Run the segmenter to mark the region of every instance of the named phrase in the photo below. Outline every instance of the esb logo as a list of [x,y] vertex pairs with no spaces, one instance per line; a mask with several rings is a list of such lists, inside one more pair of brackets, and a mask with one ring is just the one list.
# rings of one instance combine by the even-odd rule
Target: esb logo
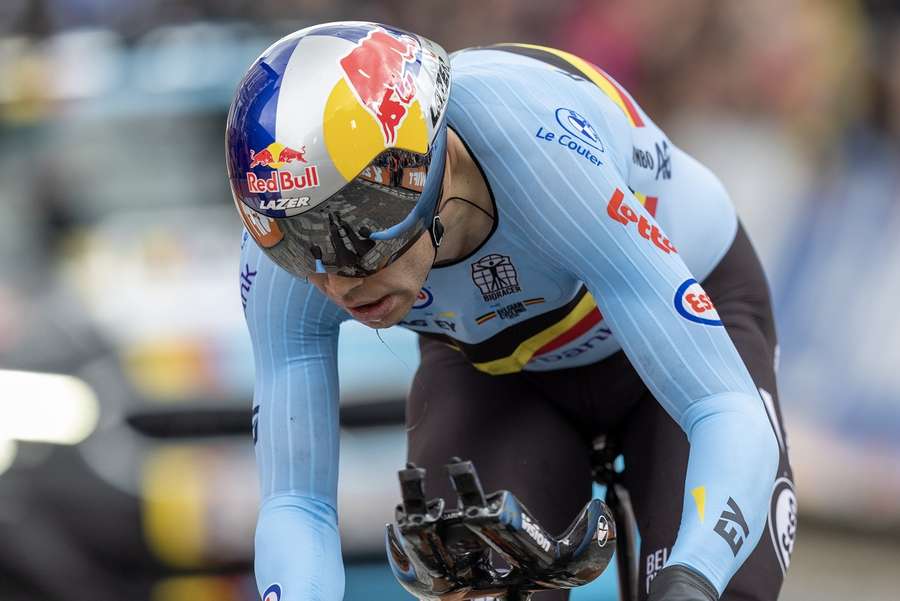
[[423,288],[418,292],[416,300],[413,305],[412,309],[423,309],[429,306],[433,303],[433,294],[427,288]]
[[281,588],[279,584],[271,584],[265,591],[263,595],[263,601],[280,601],[282,593]]
[[712,302],[699,283],[694,279],[689,279],[680,285],[676,292],[674,299],[675,308],[681,316],[691,321],[705,325],[718,326],[724,325]]

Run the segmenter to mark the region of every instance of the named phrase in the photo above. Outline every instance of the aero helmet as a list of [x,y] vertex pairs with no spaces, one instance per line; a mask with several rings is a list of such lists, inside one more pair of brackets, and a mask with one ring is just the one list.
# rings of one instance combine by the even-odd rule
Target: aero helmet
[[434,220],[444,172],[447,129],[446,110],[450,87],[450,67],[447,53],[433,41],[393,27],[367,22],[340,22],[313,26],[293,33],[270,46],[252,65],[241,80],[228,115],[226,133],[226,162],[234,201],[250,236],[275,263],[296,276],[330,272],[357,277],[370,274],[392,262],[427,230],[439,241],[440,222]]

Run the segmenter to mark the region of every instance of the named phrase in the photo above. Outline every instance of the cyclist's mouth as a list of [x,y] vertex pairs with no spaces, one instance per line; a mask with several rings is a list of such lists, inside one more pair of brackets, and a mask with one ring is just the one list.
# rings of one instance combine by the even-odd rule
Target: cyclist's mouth
[[395,308],[396,296],[389,294],[373,302],[353,307],[346,308],[355,320],[366,322],[371,322],[375,323],[383,321],[386,316]]

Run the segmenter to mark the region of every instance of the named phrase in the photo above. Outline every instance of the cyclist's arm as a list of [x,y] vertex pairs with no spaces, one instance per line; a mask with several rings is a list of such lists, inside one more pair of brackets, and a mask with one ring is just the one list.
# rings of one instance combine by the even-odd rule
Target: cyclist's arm
[[[607,323],[652,394],[687,434],[691,446],[684,491],[682,523],[668,563],[686,565],[705,576],[720,593],[753,548],[765,527],[769,496],[777,468],[778,446],[754,383],[723,326],[694,323],[675,310],[675,294],[692,276],[677,252],[667,252],[653,241],[655,221],[632,194],[616,170],[606,164],[600,170],[582,160],[560,162],[558,156],[524,158],[535,172],[530,184],[520,183],[519,198],[509,217],[515,223],[530,252],[543,254],[547,261],[573,273],[590,288]],[[722,513],[741,513],[726,529],[744,542],[736,551],[715,528]],[[635,223],[622,216],[629,210],[647,222]],[[714,179],[697,185],[721,185]]]
[[[241,294],[252,342],[255,362],[255,379],[252,429],[261,490],[261,503],[255,536],[255,574],[260,593],[264,599],[276,598],[282,601],[338,601],[343,597],[344,579],[336,512],[339,425],[338,418],[337,339],[342,313],[313,286],[286,273],[269,260],[245,233],[241,258]],[[281,591],[277,597],[265,597],[274,585]]]

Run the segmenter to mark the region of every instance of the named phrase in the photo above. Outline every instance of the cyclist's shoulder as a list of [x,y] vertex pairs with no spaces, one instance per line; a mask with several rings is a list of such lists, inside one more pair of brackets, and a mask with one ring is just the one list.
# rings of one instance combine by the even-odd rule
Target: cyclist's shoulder
[[632,130],[636,123],[643,123],[643,115],[626,93],[601,71],[574,55],[550,48],[515,43],[462,50],[452,56],[453,76],[447,120],[475,154],[505,162],[511,167],[508,171],[524,175],[543,172],[559,172],[565,180],[582,173],[580,161],[587,160],[591,169],[612,169],[625,174],[632,150]]
[[239,283],[240,301],[252,339],[297,333],[321,333],[336,329],[340,322],[347,319],[347,315],[332,303],[314,286],[302,278],[297,277],[280,268],[261,251],[251,236],[245,231],[242,236],[240,262]]

